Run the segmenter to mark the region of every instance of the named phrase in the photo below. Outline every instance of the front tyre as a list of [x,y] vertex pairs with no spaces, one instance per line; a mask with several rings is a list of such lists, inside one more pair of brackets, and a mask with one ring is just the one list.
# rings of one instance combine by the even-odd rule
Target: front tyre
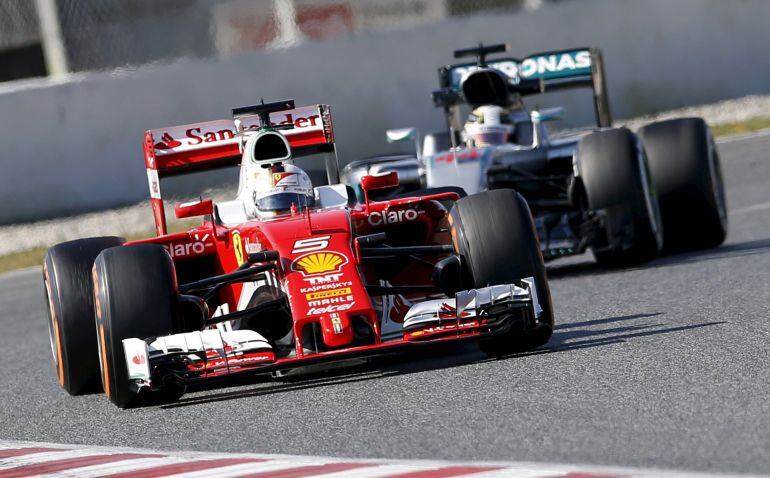
[[94,264],[93,276],[96,317],[96,332],[98,339],[99,358],[103,387],[108,398],[121,409],[137,403],[137,395],[129,380],[122,340],[128,338],[138,338],[142,339],[173,334],[174,328],[178,293],[178,289],[173,262],[164,248],[157,245],[133,245],[108,249],[98,256]]
[[470,277],[471,286],[477,288],[493,285],[519,283],[525,278],[533,277],[538,298],[542,311],[531,328],[525,330],[513,329],[496,336],[479,341],[479,347],[488,354],[495,355],[525,351],[544,345],[551,337],[554,323],[552,303],[544,265],[530,210],[522,196],[510,189],[499,189],[479,193],[457,200],[450,213],[451,229],[453,241]]
[[105,249],[121,245],[125,241],[118,237],[97,237],[64,242],[51,247],[46,254],[43,267],[44,292],[47,306],[50,341],[58,383],[71,395],[78,395],[99,390],[99,370],[96,335],[93,327],[94,317],[93,291],[91,277],[91,269],[98,254]]

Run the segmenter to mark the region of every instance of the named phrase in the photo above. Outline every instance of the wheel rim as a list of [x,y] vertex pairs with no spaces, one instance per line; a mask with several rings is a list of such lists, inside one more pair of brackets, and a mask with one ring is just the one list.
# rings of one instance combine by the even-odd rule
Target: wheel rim
[[58,358],[55,334],[54,314],[52,309],[53,305],[51,299],[49,291],[49,284],[47,279],[44,279],[45,290],[46,300],[48,304],[47,315],[48,313],[48,319],[49,341],[54,362],[58,370],[58,364],[59,360]]
[[[462,222],[459,216],[459,212],[453,209],[448,216],[448,219],[450,227],[450,233],[453,245],[455,250],[468,273],[472,276],[472,267],[469,260],[466,247],[465,240],[462,229]],[[467,278],[475,285],[475,279],[472,277]]]
[[50,290],[50,283],[47,274],[47,270],[44,273],[44,287],[46,298],[48,305],[47,309],[49,334],[49,342],[54,363],[57,375],[57,380],[60,385],[64,386],[64,375],[63,364],[61,360],[61,343],[59,335],[59,328],[56,319],[55,311]]
[[97,333],[97,346],[99,358],[100,371],[103,389],[107,398],[111,398],[109,369],[108,368],[107,348],[106,344],[103,317],[103,305],[100,299],[100,282],[95,264],[92,268],[92,277],[94,293],[94,300],[95,322]]

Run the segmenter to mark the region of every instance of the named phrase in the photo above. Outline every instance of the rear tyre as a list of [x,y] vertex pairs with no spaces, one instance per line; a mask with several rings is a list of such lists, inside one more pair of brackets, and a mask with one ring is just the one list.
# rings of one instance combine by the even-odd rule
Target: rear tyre
[[666,251],[680,251],[716,247],[724,241],[727,233],[727,210],[719,156],[709,127],[702,118],[682,118],[653,123],[640,129],[639,134],[647,154],[652,178],[658,194],[664,229],[664,247]]
[[488,354],[497,355],[525,351],[544,345],[552,335],[554,319],[550,293],[543,261],[530,210],[522,196],[510,189],[500,189],[480,193],[463,198],[456,202],[450,213],[453,240],[469,277],[470,286],[476,288],[500,284],[519,283],[523,278],[533,277],[542,312],[533,327],[525,330],[513,329],[500,335],[479,341],[479,347]]
[[594,255],[601,266],[614,268],[641,264],[656,258],[662,246],[663,228],[656,196],[643,149],[637,137],[625,127],[596,131],[581,139],[577,153],[580,176],[590,211],[603,211],[607,235],[593,243]]
[[96,314],[96,329],[99,350],[98,354],[103,386],[107,396],[117,407],[124,408],[139,403],[138,396],[129,381],[122,339],[137,338],[143,339],[173,334],[178,293],[178,288],[173,263],[169,255],[163,247],[156,245],[134,245],[108,249],[102,252],[95,261],[93,273]]
[[99,237],[70,241],[53,246],[47,252],[44,260],[43,271],[44,289],[48,313],[49,336],[58,383],[71,395],[77,395],[99,391],[99,370],[96,335],[93,327],[94,317],[93,288],[91,278],[91,270],[95,259],[102,250],[121,245],[125,240],[118,237]]

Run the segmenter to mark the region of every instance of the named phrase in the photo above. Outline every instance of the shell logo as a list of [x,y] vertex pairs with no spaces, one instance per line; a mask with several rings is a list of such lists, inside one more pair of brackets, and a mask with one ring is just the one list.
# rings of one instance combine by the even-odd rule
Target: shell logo
[[349,260],[341,254],[334,252],[317,252],[302,256],[294,261],[291,266],[291,270],[300,272],[304,275],[313,275],[334,272],[338,272]]

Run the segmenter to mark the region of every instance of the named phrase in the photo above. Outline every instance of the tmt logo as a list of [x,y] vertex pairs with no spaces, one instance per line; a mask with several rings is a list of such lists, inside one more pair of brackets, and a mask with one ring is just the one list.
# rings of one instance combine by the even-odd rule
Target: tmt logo
[[330,274],[322,276],[314,277],[305,277],[302,279],[313,285],[326,284],[340,282],[342,275],[340,272],[336,274]]

